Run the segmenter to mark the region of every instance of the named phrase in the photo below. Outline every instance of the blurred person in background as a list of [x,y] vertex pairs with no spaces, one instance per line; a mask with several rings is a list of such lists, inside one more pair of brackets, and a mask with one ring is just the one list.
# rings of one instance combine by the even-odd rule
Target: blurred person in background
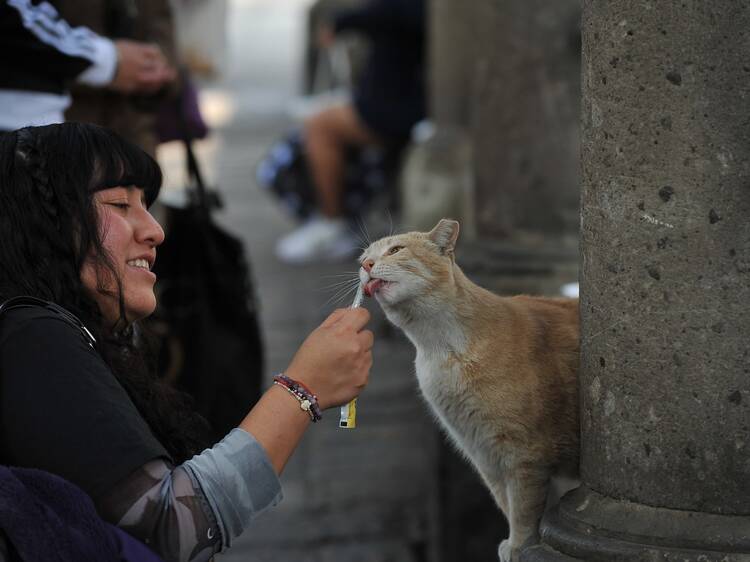
[[38,125],[63,122],[65,111],[71,103],[69,87],[73,81],[99,88],[106,88],[125,93],[155,93],[175,78],[175,72],[158,46],[127,39],[110,39],[96,33],[85,27],[73,27],[60,15],[54,5],[48,1],[36,2],[29,0],[0,0],[0,49],[4,55],[0,59],[0,131],[9,131],[31,124]]
[[[157,47],[170,67],[176,67],[174,28],[172,13],[169,0],[56,0],[56,6],[61,16],[72,26],[84,26],[98,34],[113,39],[131,40]],[[156,92],[125,92],[109,89],[95,88],[79,83],[71,88],[72,104],[65,112],[65,120],[94,123],[111,129],[154,156],[158,142],[155,127],[157,112],[166,95],[170,95],[170,83],[166,83]]]
[[357,249],[358,244],[344,215],[343,200],[345,154],[348,147],[404,145],[408,140],[412,127],[426,115],[425,84],[425,63],[426,17],[425,0],[369,0],[360,6],[338,13],[331,22],[323,24],[318,31],[318,41],[322,48],[329,47],[340,33],[353,32],[364,34],[369,40],[370,50],[354,89],[351,101],[329,107],[308,118],[304,125],[304,142],[306,155],[317,197],[319,212],[297,229],[278,241],[275,254],[284,262],[297,264],[321,260],[330,261],[349,258]]

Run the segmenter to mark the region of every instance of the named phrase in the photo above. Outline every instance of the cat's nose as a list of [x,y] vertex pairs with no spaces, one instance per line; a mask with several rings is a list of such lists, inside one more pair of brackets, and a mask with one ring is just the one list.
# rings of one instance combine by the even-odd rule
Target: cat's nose
[[369,273],[375,263],[373,259],[368,259],[363,262],[362,263],[362,267]]

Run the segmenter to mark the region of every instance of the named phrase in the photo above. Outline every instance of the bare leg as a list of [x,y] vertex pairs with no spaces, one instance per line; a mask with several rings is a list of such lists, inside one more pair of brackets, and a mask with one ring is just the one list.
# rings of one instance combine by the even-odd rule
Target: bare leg
[[379,143],[376,135],[370,131],[357,115],[353,107],[349,104],[328,108],[308,119],[305,124],[305,148],[322,214],[329,218],[339,217],[343,214],[342,201],[344,163],[344,153],[347,146],[359,146]]
[[508,480],[507,491],[509,506],[508,518],[510,527],[510,537],[500,545],[498,552],[501,562],[511,562],[517,555],[518,549],[529,541],[538,541],[538,530],[539,522],[544,512],[550,476],[547,471],[536,468],[517,468]]

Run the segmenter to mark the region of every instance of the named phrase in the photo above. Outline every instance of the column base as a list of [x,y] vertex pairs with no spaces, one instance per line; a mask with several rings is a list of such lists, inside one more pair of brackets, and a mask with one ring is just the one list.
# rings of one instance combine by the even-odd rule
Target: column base
[[583,486],[566,495],[556,510],[545,515],[540,528],[542,544],[525,549],[520,558],[520,562],[546,562],[579,560],[609,562],[653,561],[666,562],[750,562],[750,517],[724,515],[659,508],[608,498]]

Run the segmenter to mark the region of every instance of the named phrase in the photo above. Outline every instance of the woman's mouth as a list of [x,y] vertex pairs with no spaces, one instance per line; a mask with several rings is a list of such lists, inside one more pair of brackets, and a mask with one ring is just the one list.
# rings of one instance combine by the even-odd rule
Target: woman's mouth
[[127,265],[132,267],[141,268],[150,271],[150,266],[149,262],[145,259],[140,258],[136,259],[127,261]]
[[137,258],[139,259],[129,260],[125,264],[130,268],[146,274],[150,277],[155,280],[156,276],[151,270],[151,265],[148,260],[141,258]]

